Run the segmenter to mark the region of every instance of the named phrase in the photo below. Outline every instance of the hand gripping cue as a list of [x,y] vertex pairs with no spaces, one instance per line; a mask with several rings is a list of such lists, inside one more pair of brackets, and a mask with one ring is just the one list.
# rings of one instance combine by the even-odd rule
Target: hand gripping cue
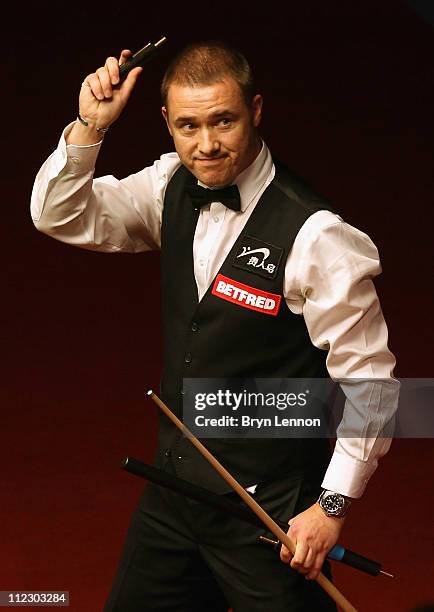
[[[295,545],[289,537],[252,497],[208,450],[172,412],[160,398],[151,390],[146,393],[176,426],[190,441],[204,457],[231,487],[242,499],[246,504],[262,521],[269,531],[273,533],[290,551],[293,555],[295,552]],[[323,589],[335,602],[345,612],[358,612],[354,607],[324,574],[320,573],[316,580]]]
[[119,72],[119,82],[118,86],[126,79],[130,71],[134,68],[138,66],[143,66],[153,55],[166,41],[166,37],[162,37],[160,40],[155,43],[149,43],[130,57],[124,64],[120,65]]
[[[237,518],[256,527],[264,527],[262,520],[248,508],[237,504],[224,495],[220,495],[208,489],[199,486],[178,477],[166,471],[144,463],[132,457],[126,457],[122,460],[121,467],[127,472],[180,494],[185,497],[199,502],[217,510]],[[381,563],[370,559],[346,548],[337,543],[328,553],[327,558],[344,564],[373,576],[384,575],[393,578],[393,574],[383,571]],[[277,550],[280,544],[279,540],[273,540],[260,534],[259,540]],[[280,528],[287,532],[289,524],[270,515]]]

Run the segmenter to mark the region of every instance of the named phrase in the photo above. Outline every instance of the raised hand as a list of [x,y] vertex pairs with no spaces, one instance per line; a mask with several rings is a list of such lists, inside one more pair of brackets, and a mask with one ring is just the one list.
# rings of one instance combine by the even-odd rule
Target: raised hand
[[101,130],[109,127],[120,115],[126,105],[143,67],[136,67],[130,71],[125,81],[119,84],[119,66],[126,62],[133,53],[129,50],[122,50],[119,60],[114,57],[108,57],[105,64],[92,73],[86,76],[82,84],[79,96],[79,113],[83,123],[77,121],[67,138],[67,144],[88,144],[100,140],[102,136]]

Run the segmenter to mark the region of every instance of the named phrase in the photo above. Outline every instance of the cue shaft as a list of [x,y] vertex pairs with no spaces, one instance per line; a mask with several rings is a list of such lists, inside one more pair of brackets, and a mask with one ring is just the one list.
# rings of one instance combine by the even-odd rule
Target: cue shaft
[[[180,430],[231,487],[243,500],[277,538],[294,554],[295,550],[295,545],[289,537],[274,521],[226,469],[172,412],[162,400],[150,389],[147,394],[175,425]],[[344,612],[357,612],[355,608],[325,575],[320,573],[316,580],[318,583]]]
[[[176,492],[188,498],[193,499],[220,511],[235,517],[256,527],[264,527],[262,520],[248,508],[235,503],[224,496],[194,484],[165,471],[144,463],[132,457],[125,457],[121,465],[123,469],[135,475],[146,479],[154,483]],[[394,576],[382,570],[381,564],[341,546],[337,543],[329,552],[327,558],[347,565],[373,576],[382,574],[392,577]],[[264,536],[259,536],[262,542],[272,546],[277,550],[280,544],[279,540],[273,540]],[[285,531],[288,531],[288,523],[271,516],[275,523]]]

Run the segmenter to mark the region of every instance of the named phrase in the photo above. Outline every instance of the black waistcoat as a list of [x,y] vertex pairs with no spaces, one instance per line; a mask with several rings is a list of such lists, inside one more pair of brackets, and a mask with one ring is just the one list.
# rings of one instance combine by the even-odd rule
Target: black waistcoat
[[[170,180],[165,196],[162,226],[161,262],[164,334],[165,340],[164,371],[161,383],[161,397],[176,415],[182,419],[182,396],[183,378],[209,378],[326,377],[326,352],[318,349],[311,342],[303,317],[292,313],[282,297],[276,316],[235,304],[213,294],[214,280],[200,302],[194,276],[192,246],[199,212],[194,210],[186,190],[187,185],[197,179],[182,165]],[[264,192],[219,271],[224,277],[265,292],[282,296],[285,262],[299,229],[310,215],[320,209],[332,210],[326,201],[311,191],[284,166],[275,161],[276,175]],[[327,440],[289,439],[207,439],[202,442],[244,487],[285,474],[301,474],[309,470],[324,471],[329,458],[329,444]],[[229,487],[190,443],[162,413],[159,424],[159,437],[156,463],[163,468],[169,454],[172,458],[179,476],[218,492],[225,492]],[[280,256],[280,264],[272,274],[245,265],[240,267],[238,257],[246,235],[273,246],[274,255]]]

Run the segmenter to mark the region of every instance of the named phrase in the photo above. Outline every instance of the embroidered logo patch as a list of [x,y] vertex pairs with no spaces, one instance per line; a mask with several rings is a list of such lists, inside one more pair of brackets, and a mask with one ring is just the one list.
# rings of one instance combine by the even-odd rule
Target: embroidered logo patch
[[265,278],[274,279],[276,276],[283,252],[283,249],[270,244],[248,235],[244,235],[241,240],[235,257],[232,264],[235,267],[255,273]]
[[214,282],[212,290],[212,294],[225,300],[246,308],[258,311],[268,315],[277,316],[279,309],[282,296],[277,294],[266,292],[254,287],[247,285],[226,277],[219,273]]

